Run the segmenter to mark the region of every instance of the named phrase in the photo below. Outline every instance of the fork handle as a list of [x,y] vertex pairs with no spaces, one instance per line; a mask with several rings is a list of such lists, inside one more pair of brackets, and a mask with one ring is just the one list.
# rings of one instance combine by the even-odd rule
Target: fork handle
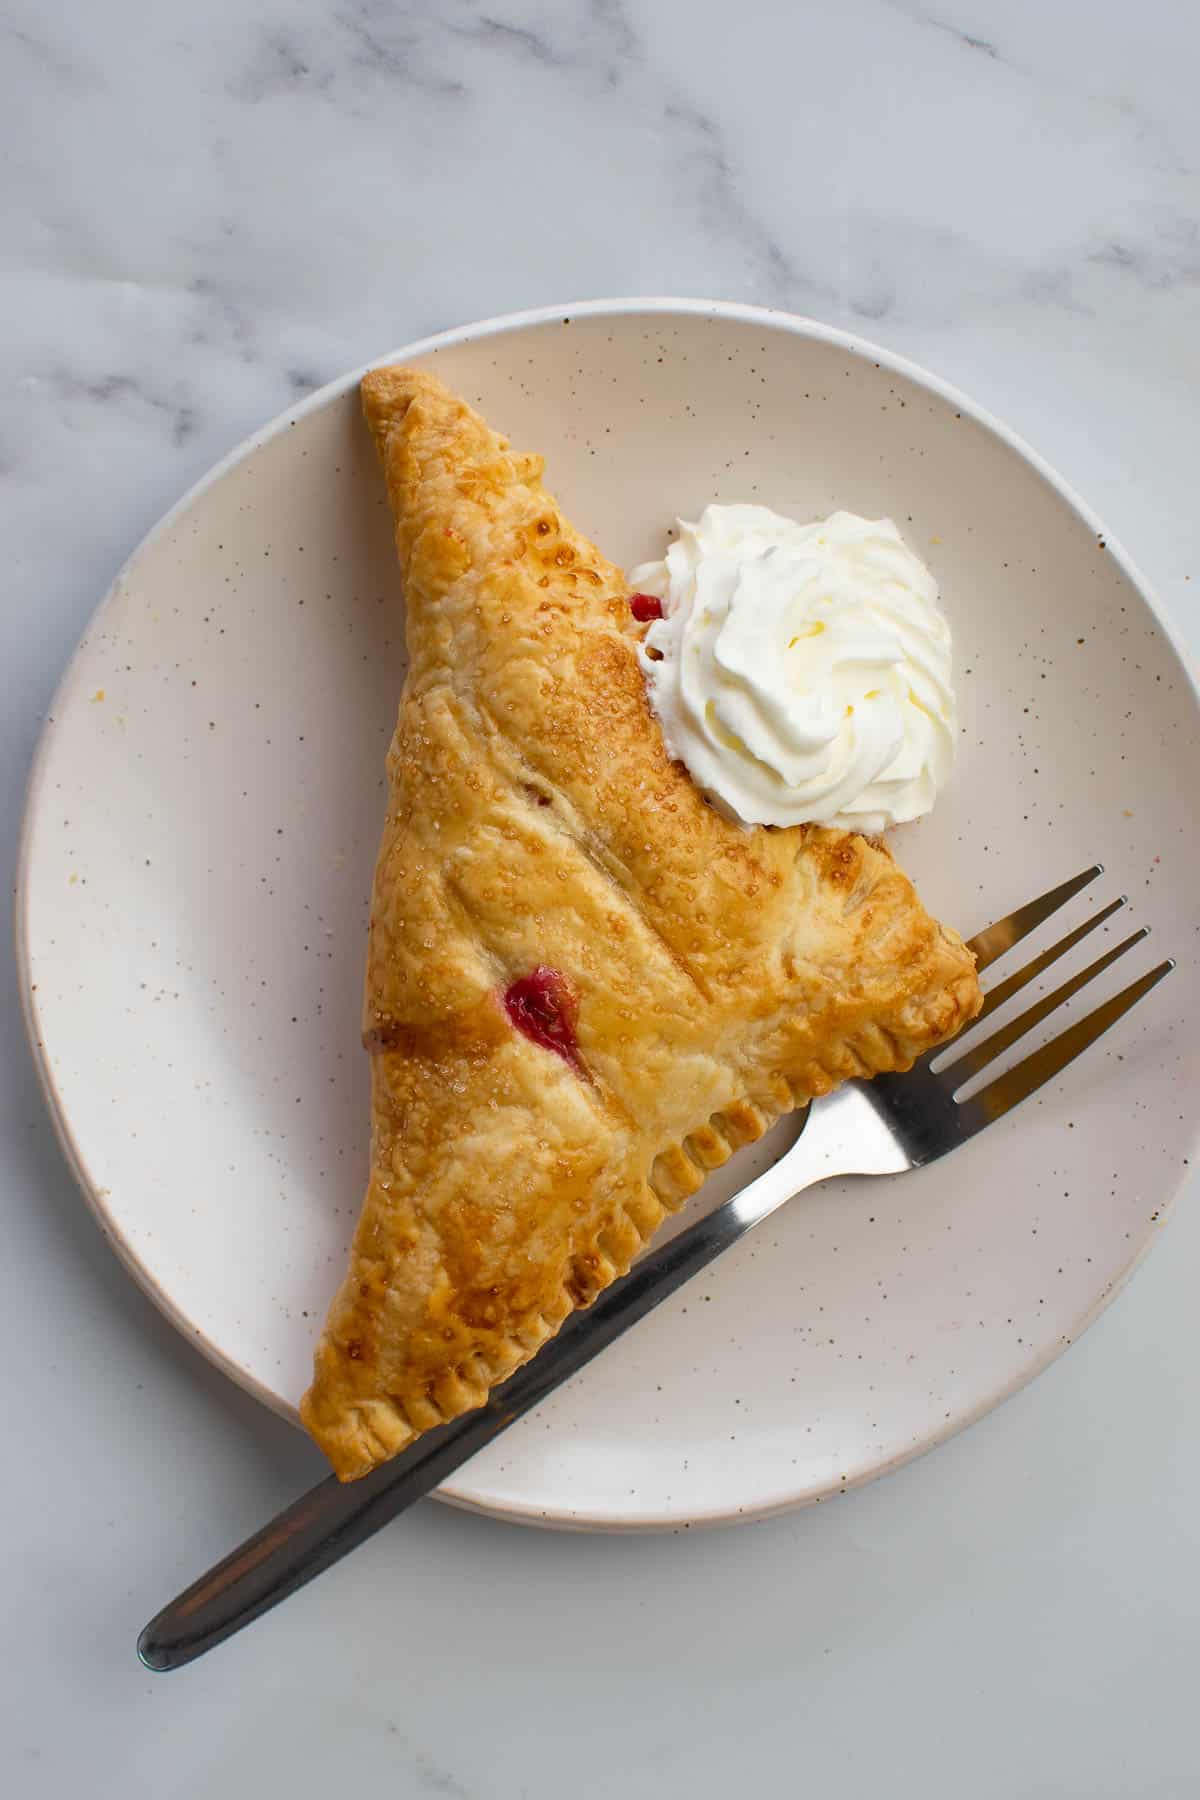
[[465,1461],[531,1409],[803,1187],[840,1171],[818,1156],[797,1159],[801,1146],[821,1135],[808,1123],[793,1150],[744,1190],[646,1256],[588,1307],[573,1314],[533,1359],[493,1390],[484,1406],[420,1435],[410,1446],[363,1478],[345,1484],[330,1476],[301,1497],[171,1602],[145,1628],[138,1639],[138,1655],[149,1670],[168,1671],[194,1660],[296,1591],[442,1482]]

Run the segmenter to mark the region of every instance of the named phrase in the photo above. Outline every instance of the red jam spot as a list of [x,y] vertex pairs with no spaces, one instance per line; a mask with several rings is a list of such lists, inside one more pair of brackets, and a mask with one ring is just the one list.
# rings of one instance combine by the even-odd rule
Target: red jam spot
[[640,623],[663,618],[662,600],[656,595],[638,592],[632,594],[629,599],[630,608],[635,620]]
[[510,984],[504,993],[503,1003],[511,1023],[534,1042],[559,1055],[577,1070],[581,1068],[576,1031],[578,1012],[578,997],[571,983],[558,971],[542,966]]

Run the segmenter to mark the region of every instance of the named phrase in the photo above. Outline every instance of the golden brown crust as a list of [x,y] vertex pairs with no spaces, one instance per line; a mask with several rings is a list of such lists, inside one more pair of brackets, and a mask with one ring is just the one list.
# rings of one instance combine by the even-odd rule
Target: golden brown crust
[[[569,525],[540,484],[541,459],[517,454],[431,374],[393,367],[366,377],[362,400],[385,470],[407,596],[410,666],[388,763],[391,794],[373,895],[363,1029],[372,1053],[372,1170],[348,1275],[331,1309],[302,1416],[343,1479],[361,1474],[428,1427],[479,1403],[579,1307],[625,1270],[660,1221],[740,1144],[754,1140],[784,1111],[847,1078],[900,1068],[959,1028],[981,1003],[972,958],[958,937],[929,918],[884,845],[824,828],[745,829],[721,818],[668,756],[644,695],[624,577]],[[578,992],[580,1069],[512,1028],[501,1001],[506,985],[542,965],[562,972]]]

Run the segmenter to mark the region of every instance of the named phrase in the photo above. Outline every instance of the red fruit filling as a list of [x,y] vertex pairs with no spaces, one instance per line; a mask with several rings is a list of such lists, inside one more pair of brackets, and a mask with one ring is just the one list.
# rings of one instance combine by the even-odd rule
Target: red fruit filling
[[662,601],[659,597],[651,594],[637,592],[630,596],[629,603],[634,619],[640,623],[644,623],[663,617]]
[[542,966],[509,984],[504,993],[503,1003],[511,1023],[534,1042],[559,1055],[577,1070],[581,1068],[576,1030],[579,1003],[577,994],[568,979],[556,970]]

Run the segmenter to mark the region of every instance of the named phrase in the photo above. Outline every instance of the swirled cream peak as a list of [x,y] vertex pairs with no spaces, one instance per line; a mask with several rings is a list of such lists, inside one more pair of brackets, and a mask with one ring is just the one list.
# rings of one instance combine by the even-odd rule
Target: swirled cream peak
[[683,523],[664,560],[633,571],[633,587],[662,599],[663,615],[646,632],[639,655],[669,752],[722,809],[748,824],[789,826],[810,821],[873,834],[927,812],[951,769],[955,734],[950,635],[933,577],[889,520],[870,521],[844,511],[804,526],[759,505],[710,505],[695,524]]

